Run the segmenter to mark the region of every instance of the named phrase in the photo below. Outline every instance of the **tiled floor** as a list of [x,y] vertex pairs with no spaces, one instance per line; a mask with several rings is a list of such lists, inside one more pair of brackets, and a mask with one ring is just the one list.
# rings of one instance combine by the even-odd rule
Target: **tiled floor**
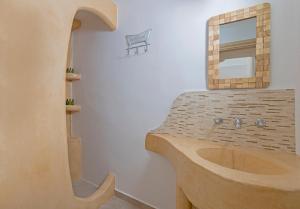
[[100,209],[141,209],[137,207],[117,197],[113,197],[110,201],[101,207]]
[[[80,197],[86,197],[92,194],[96,191],[97,188],[95,186],[84,181],[79,181],[73,184],[73,189],[76,195]],[[117,197],[113,197],[110,201],[101,207],[100,209],[139,209],[139,208]]]
[[73,184],[73,189],[75,194],[80,197],[87,197],[94,193],[97,189],[98,188],[94,185],[84,181],[80,180],[81,181],[78,181],[74,183]]

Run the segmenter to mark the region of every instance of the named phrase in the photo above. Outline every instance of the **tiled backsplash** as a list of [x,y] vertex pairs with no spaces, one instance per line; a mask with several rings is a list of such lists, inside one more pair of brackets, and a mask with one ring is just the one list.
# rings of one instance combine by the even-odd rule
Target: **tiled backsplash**
[[[193,92],[188,92],[181,95],[176,99],[166,120],[162,126],[151,132],[158,133],[166,133],[178,137],[182,136],[202,140],[207,140],[240,146],[248,146],[261,148],[269,150],[277,150],[295,153],[295,95],[294,90],[232,90],[230,91],[215,91]],[[258,118],[266,119],[267,126],[263,128],[256,127],[255,123]],[[240,129],[235,128],[233,121],[235,117],[241,118],[243,123]],[[224,122],[219,125],[215,125],[213,119],[215,118],[223,118]]]

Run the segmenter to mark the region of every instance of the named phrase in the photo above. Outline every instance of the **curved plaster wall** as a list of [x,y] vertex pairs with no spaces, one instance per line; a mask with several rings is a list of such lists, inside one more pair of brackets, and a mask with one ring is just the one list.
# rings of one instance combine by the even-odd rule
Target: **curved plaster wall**
[[68,162],[65,105],[65,71],[68,47],[72,24],[75,13],[79,10],[87,10],[97,15],[112,29],[116,29],[117,19],[117,6],[110,0],[66,0],[62,1],[44,0],[2,0],[0,4],[0,96],[0,128],[0,208],[13,209],[21,208],[26,209],[53,209],[86,208],[91,209],[98,208],[113,192],[114,178],[110,175],[105,183],[94,195],[85,199],[77,198],[73,194]]

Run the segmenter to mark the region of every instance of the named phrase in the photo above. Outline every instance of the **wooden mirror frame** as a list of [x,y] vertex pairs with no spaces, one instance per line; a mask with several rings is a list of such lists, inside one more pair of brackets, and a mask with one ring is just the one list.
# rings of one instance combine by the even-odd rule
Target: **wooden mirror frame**
[[[265,3],[254,6],[215,16],[209,19],[208,24],[209,35],[208,36],[208,89],[232,89],[255,88],[265,88],[269,86],[270,82],[270,38],[271,34],[270,27],[271,6],[269,3]],[[256,18],[256,66],[255,77],[245,78],[219,79],[219,71],[220,49],[220,25],[234,22],[250,18]]]

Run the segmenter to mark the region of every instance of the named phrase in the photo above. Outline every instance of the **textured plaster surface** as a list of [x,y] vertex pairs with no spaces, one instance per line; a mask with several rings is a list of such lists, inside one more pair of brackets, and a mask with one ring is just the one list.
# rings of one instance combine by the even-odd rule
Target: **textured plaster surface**
[[86,199],[77,198],[73,194],[68,162],[66,124],[66,118],[64,102],[65,98],[65,71],[68,46],[73,18],[76,12],[81,9],[92,12],[101,18],[112,29],[116,28],[117,7],[111,0],[65,0],[61,1],[45,0],[2,0],[0,4],[0,92],[1,96],[0,103],[0,168],[0,208],[11,209],[42,209],[98,208],[102,203],[114,191],[108,186],[113,184],[114,180],[111,176],[107,179],[110,184],[106,184],[94,195]]

